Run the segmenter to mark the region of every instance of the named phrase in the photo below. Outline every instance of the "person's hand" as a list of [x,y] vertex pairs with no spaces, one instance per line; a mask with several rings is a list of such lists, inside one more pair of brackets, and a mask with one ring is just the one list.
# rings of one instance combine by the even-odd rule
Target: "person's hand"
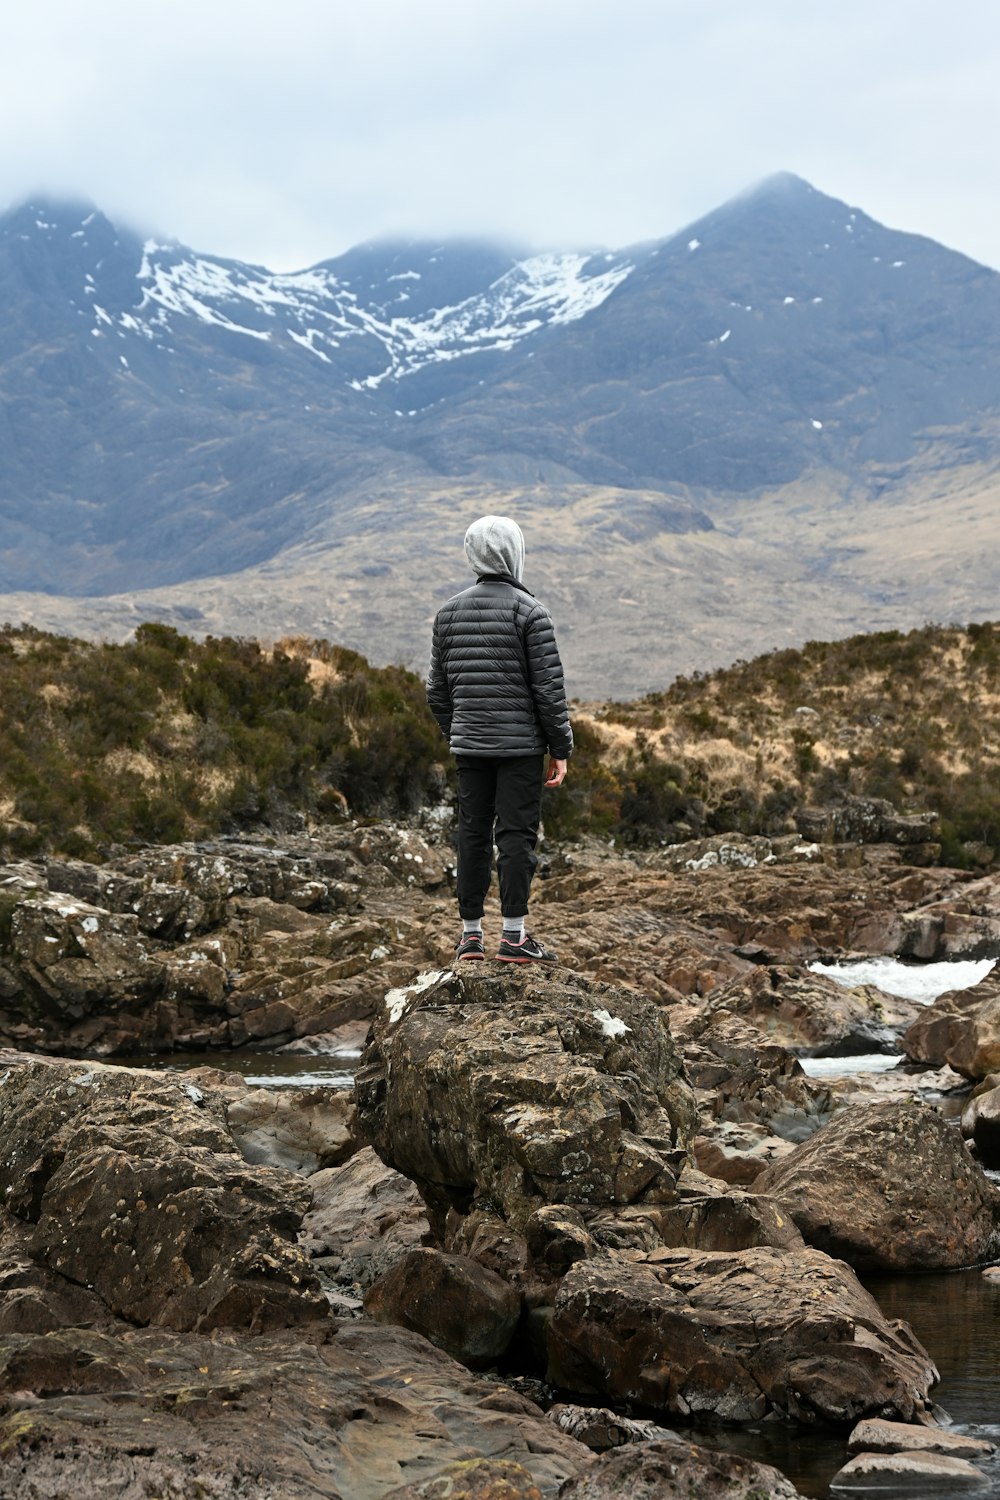
[[567,760],[552,757],[549,762],[547,778],[544,784],[547,787],[556,787],[562,783],[567,773]]

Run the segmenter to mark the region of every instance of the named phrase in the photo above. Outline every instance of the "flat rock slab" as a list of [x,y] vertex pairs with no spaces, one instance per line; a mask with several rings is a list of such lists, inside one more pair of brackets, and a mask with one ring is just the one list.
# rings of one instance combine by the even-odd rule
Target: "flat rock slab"
[[858,1423],[848,1439],[849,1454],[866,1453],[932,1452],[974,1461],[978,1458],[988,1457],[996,1451],[994,1443],[964,1435],[946,1427],[924,1426],[870,1419]]
[[560,1492],[560,1500],[656,1500],[796,1500],[800,1492],[773,1467],[734,1454],[713,1451],[679,1440],[659,1440],[608,1452],[566,1484]]
[[888,1099],[846,1109],[783,1160],[761,1172],[753,1181],[752,1191],[766,1193],[785,1206],[807,1242],[864,1270],[924,1271],[965,1267],[995,1259],[1000,1255],[1000,1193],[969,1157],[958,1134],[930,1105],[912,1099]]
[[923,1413],[938,1372],[906,1324],[890,1324],[847,1266],[813,1250],[792,1251],[758,1248],[736,1253],[659,1251],[639,1261],[608,1256],[573,1265],[560,1285],[548,1330],[549,1380],[565,1390],[608,1397],[683,1417],[708,1416],[742,1423],[774,1412],[804,1422],[856,1423],[861,1417],[878,1413],[913,1422]]
[[931,1485],[935,1496],[951,1489],[960,1490],[976,1487],[986,1483],[986,1476],[972,1464],[962,1459],[934,1453],[912,1451],[892,1453],[864,1453],[852,1458],[830,1481],[830,1492],[866,1492],[897,1493],[917,1490],[923,1495]]
[[184,1336],[161,1330],[69,1330],[40,1337],[0,1338],[0,1386],[6,1413],[0,1421],[4,1500],[149,1500],[149,1496],[203,1497],[214,1500],[377,1500],[406,1485],[423,1486],[451,1464],[475,1458],[518,1464],[531,1476],[538,1494],[549,1495],[593,1458],[589,1450],[549,1422],[538,1408],[512,1390],[471,1374],[417,1335],[368,1323],[350,1323],[316,1334]]

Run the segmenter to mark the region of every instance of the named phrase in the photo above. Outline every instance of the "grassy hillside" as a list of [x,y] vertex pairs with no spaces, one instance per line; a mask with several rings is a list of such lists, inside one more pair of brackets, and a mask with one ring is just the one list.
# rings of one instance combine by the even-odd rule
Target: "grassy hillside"
[[612,767],[626,791],[616,814],[610,815],[600,772],[596,770],[594,802],[579,801],[577,816],[626,838],[676,838],[704,832],[775,832],[793,828],[796,808],[837,804],[846,794],[886,798],[901,812],[937,812],[944,859],[960,865],[968,859],[967,841],[1000,846],[1000,626],[981,624],[966,628],[930,626],[904,634],[894,630],[772,653],[714,673],[678,679],[668,690],[631,703],[592,706],[578,716],[582,755],[599,767]]
[[280,828],[305,816],[322,819],[343,815],[410,811],[443,788],[440,736],[426,709],[421,679],[398,668],[374,669],[358,654],[319,642],[293,641],[266,651],[255,642],[229,639],[190,640],[168,627],[146,623],[129,644],[100,646],[26,629],[0,631],[0,842],[21,855],[43,849],[88,856],[112,841],[166,841],[261,824]]
[[[128,644],[98,646],[25,628],[0,630],[0,847],[19,856],[47,850],[91,856],[112,842],[173,840],[229,830],[358,816],[403,815],[442,796],[450,772],[444,746],[425,705],[421,679],[400,668],[374,669],[357,653],[300,638],[267,649],[252,641],[214,638],[199,644],[162,625],[146,624]],[[936,811],[946,860],[964,863],[969,841],[1000,846],[1000,627],[986,624],[866,635],[779,652],[711,674],[678,679],[669,689],[634,702],[576,707],[577,750],[566,787],[545,800],[548,834],[566,838],[589,832],[628,844],[672,842],[709,832],[787,832],[799,807],[834,804],[848,794],[884,797],[902,812]]]

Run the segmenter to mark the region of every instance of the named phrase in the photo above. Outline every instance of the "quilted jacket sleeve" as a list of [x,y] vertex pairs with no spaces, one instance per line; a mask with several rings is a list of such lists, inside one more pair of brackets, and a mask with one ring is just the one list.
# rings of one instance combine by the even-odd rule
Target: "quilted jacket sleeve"
[[557,759],[567,759],[572,752],[573,742],[565,691],[563,670],[551,618],[543,606],[535,605],[526,623],[524,639],[530,686],[537,713],[546,737],[549,754]]
[[439,617],[434,620],[431,659],[426,688],[427,701],[433,715],[446,738],[450,738],[453,710],[452,699],[442,661],[440,636]]

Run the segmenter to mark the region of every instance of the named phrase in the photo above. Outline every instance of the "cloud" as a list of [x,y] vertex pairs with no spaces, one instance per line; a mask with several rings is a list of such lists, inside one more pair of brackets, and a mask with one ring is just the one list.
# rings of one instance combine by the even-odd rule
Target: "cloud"
[[667,234],[765,174],[787,167],[899,227],[919,229],[1000,265],[1000,228],[986,205],[993,179],[992,145],[997,136],[1000,9],[991,1],[845,0],[823,9],[781,0],[584,0],[365,0],[364,5],[303,0],[179,0],[140,15],[122,0],[49,0],[10,13],[0,62],[0,200],[11,201],[39,188],[90,196],[114,216],[209,250],[288,268],[326,257],[381,233],[498,235],[523,244],[621,244]]

